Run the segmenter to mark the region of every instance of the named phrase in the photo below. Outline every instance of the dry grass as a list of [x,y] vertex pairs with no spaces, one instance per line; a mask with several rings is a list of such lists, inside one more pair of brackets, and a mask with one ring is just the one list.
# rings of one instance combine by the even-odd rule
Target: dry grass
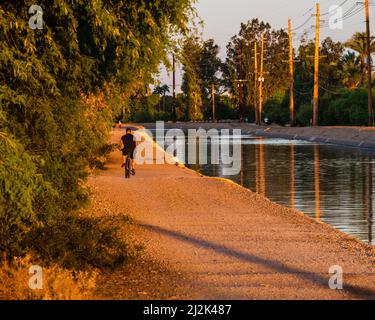
[[96,298],[92,295],[96,284],[97,272],[79,272],[66,270],[56,265],[43,268],[43,288],[33,290],[29,288],[29,282],[30,278],[29,269],[31,265],[36,264],[29,255],[24,258],[15,258],[12,263],[4,262],[0,265],[0,300],[82,300]]

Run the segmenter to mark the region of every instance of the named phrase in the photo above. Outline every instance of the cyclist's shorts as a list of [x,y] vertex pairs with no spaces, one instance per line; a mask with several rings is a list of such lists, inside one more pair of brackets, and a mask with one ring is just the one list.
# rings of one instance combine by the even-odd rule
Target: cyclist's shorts
[[130,152],[130,159],[134,160],[132,159],[134,159],[135,150],[127,151],[129,150],[123,149],[122,152],[123,156],[127,156]]

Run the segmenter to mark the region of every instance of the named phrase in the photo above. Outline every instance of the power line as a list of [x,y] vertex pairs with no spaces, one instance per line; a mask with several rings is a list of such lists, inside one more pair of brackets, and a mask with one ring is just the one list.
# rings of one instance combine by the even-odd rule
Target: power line
[[[337,6],[340,7],[344,7],[342,6],[350,0],[345,0],[339,5]],[[322,13],[321,16],[325,16],[331,14],[331,13],[329,10],[328,12]]]
[[[355,4],[347,10],[343,15],[342,18],[337,19],[334,21],[339,22],[344,21],[350,18],[355,15],[361,11],[362,11],[363,7],[359,7],[357,6],[359,5]],[[322,27],[322,28],[326,28],[330,27],[329,22],[325,22]]]
[[[349,19],[361,12],[362,12],[363,9],[365,5],[362,3],[358,3],[358,2],[353,5],[343,14],[342,18],[337,19],[334,21],[339,22],[344,21]],[[323,24],[322,28],[328,28],[330,27],[328,22],[327,22]],[[373,4],[372,0],[370,3]]]
[[[326,87],[320,86],[319,85],[320,89],[321,89],[329,93],[336,95],[342,95],[346,93],[340,92],[335,92],[325,88]],[[345,89],[343,86],[342,89]]]
[[306,21],[297,27],[291,30],[293,31],[293,32],[298,30],[302,28],[307,24],[308,24],[308,22],[313,18],[312,14]]
[[299,94],[302,95],[311,95],[312,94],[312,90],[311,90],[307,92],[302,92],[294,88],[294,91]]

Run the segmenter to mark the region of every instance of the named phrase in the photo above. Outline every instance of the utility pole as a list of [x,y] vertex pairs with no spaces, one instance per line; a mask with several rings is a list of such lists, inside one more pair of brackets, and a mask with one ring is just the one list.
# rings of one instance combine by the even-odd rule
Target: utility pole
[[320,32],[320,5],[318,2],[316,5],[316,28],[315,49],[315,55],[314,76],[314,85],[313,106],[313,124],[314,126],[318,126],[318,120],[319,110],[318,112],[319,102],[319,62],[320,56],[319,58],[320,48],[320,42],[319,38]]
[[264,33],[262,33],[261,38],[261,48],[260,67],[260,72],[259,83],[260,81],[259,88],[259,124],[261,124],[262,119],[263,99],[263,85],[264,79],[263,75],[264,55]]
[[255,121],[257,125],[260,125],[259,117],[259,113],[257,99],[257,94],[258,94],[257,90],[258,86],[257,87],[258,79],[258,62],[257,55],[258,57],[257,48],[257,44],[258,43],[254,42],[254,101],[255,117]]
[[294,103],[294,74],[293,57],[292,28],[292,23],[290,18],[288,21],[289,45],[289,60],[290,80],[290,127],[294,127],[295,122]]
[[175,64],[175,55],[174,53],[172,57],[173,61],[173,95],[173,105],[172,110],[173,116],[173,120],[175,123],[177,119],[176,114],[176,74],[175,76],[176,71]]
[[238,81],[239,89],[239,106],[240,120],[242,123],[243,115],[243,87],[242,79],[243,81],[242,68],[242,42],[240,43],[239,52],[239,83]]
[[367,40],[366,38],[367,46],[367,54],[368,82],[368,120],[369,126],[373,126],[374,124],[374,113],[372,103],[372,70],[371,51],[371,47],[370,26],[369,5],[369,0],[365,0],[366,10],[366,26]]
[[212,98],[212,118],[213,122],[216,122],[216,118],[215,105],[215,86],[216,85],[212,84],[212,94],[211,92]]

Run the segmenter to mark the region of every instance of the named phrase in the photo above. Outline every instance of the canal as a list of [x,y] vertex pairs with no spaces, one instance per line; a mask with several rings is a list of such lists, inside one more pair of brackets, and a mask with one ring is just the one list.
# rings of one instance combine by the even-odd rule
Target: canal
[[375,186],[374,179],[375,154],[361,150],[339,147],[331,145],[287,140],[244,136],[242,140],[242,162],[240,174],[233,176],[223,176],[223,165],[187,165],[191,168],[207,176],[225,177],[253,191],[263,195],[277,203],[303,212],[313,218],[328,224],[367,243],[374,243],[373,216]]

